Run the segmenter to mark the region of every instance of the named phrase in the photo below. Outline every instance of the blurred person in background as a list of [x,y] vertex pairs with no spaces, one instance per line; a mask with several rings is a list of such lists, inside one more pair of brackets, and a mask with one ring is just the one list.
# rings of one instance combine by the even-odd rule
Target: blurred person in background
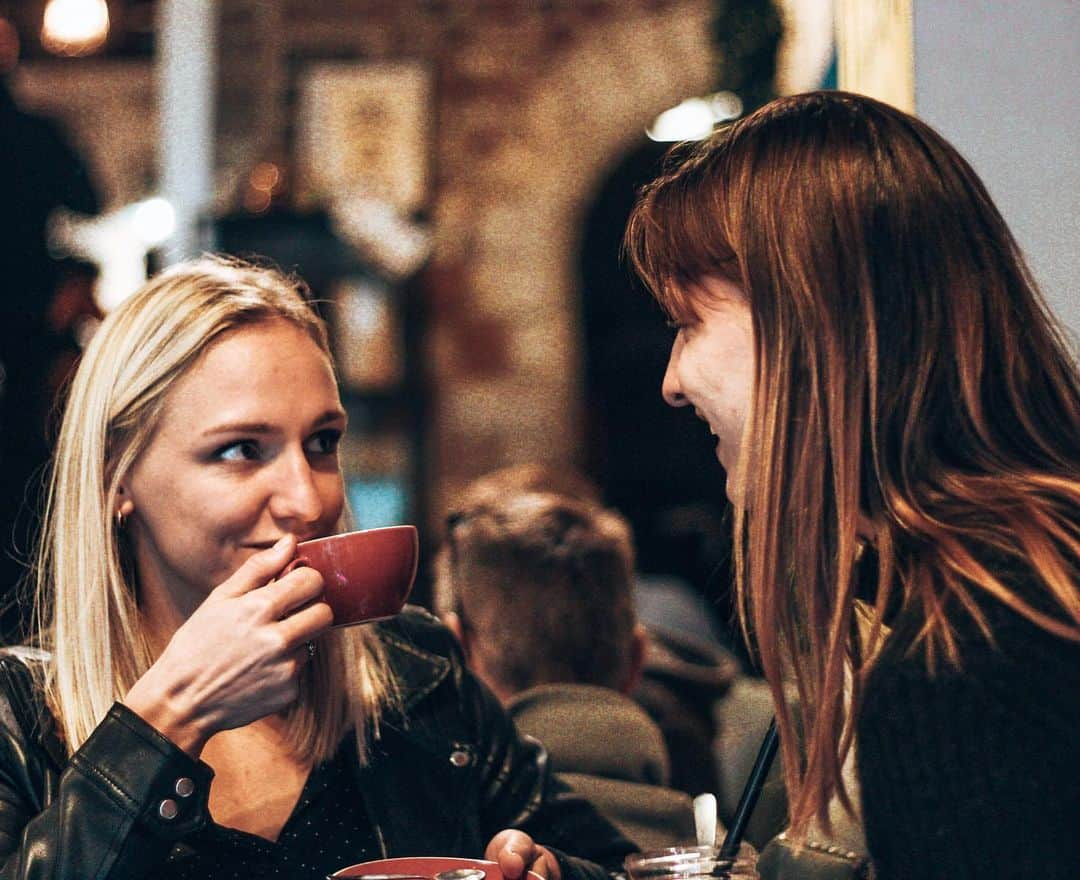
[[[684,624],[702,611],[706,600],[676,576],[647,575],[635,570],[632,580],[632,599],[635,616],[644,626],[646,642],[642,672],[630,696],[644,708],[662,732],[670,761],[670,786],[694,796],[704,792],[718,793],[722,790],[716,752],[718,741],[717,708],[723,702],[726,712],[741,713],[745,707],[740,697],[737,705],[725,705],[739,675],[739,663],[705,626]],[[570,467],[531,462],[499,468],[474,480],[462,492],[454,508],[460,510],[496,502],[510,495],[535,492],[556,494],[586,504],[602,506],[599,489],[584,475]],[[747,744],[752,751],[757,747],[757,737]]]
[[0,278],[4,279],[0,295],[0,604],[7,604],[1,623],[5,640],[16,639],[27,620],[10,602],[12,588],[25,573],[31,533],[38,512],[41,474],[49,453],[47,423],[52,404],[57,362],[74,325],[56,320],[73,316],[54,303],[63,286],[78,283],[82,276],[65,274],[60,263],[50,255],[47,245],[47,222],[55,210],[62,207],[86,214],[98,213],[98,200],[83,162],[55,123],[19,109],[9,85],[19,57],[19,36],[11,23],[0,16]]
[[[840,772],[854,744],[864,830],[877,875],[881,879],[1072,878],[1080,861],[1080,778],[1075,757],[1080,730],[1080,387],[1075,358],[1039,295],[1013,238],[975,172],[941,136],[917,119],[870,98],[834,91],[781,98],[700,143],[676,149],[659,179],[644,188],[625,235],[628,257],[678,327],[662,389],[670,405],[692,407],[712,432],[735,512],[735,563],[741,612],[773,692],[791,811],[790,839],[801,840],[815,818],[827,828],[834,793],[853,812]],[[790,679],[803,720],[800,743],[784,686]]]
[[520,739],[497,701],[463,667],[455,638],[431,616],[414,609],[374,625],[334,630],[320,575],[306,565],[284,573],[299,541],[335,533],[343,526],[344,492],[337,447],[346,426],[323,324],[308,305],[297,282],[239,262],[208,258],[163,272],[107,316],[74,376],[58,440],[35,573],[38,633],[31,647],[0,652],[0,876],[7,878],[226,880],[244,875],[317,879],[354,862],[405,854],[495,858],[510,879],[530,868],[550,880],[603,880],[632,847],[584,801],[551,776],[541,747]]
[[550,493],[501,491],[459,507],[448,517],[447,534],[436,564],[435,601],[440,616],[461,642],[469,667],[498,696],[521,731],[544,742],[559,777],[595,804],[629,839],[646,849],[693,841],[694,827],[690,796],[668,787],[669,759],[661,732],[641,707],[629,697],[641,680],[647,636],[635,616],[633,601],[634,552],[628,524],[618,514],[590,503]]

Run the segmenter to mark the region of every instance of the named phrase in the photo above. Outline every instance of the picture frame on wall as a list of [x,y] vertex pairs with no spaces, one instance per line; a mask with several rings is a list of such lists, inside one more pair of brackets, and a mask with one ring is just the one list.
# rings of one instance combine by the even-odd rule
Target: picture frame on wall
[[431,116],[433,84],[432,73],[426,64],[408,61],[380,62],[308,62],[298,73],[296,152],[298,202],[302,205],[323,205],[356,193],[390,204],[404,217],[424,207],[429,193]]

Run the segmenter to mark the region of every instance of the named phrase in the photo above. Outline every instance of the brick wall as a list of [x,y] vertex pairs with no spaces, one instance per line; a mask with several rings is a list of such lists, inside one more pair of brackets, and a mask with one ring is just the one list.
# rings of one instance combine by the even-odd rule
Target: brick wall
[[[218,127],[219,208],[235,200],[236,183],[261,159],[287,157],[295,136],[296,80],[308,61],[413,59],[429,65],[435,79],[435,105],[431,126],[433,185],[429,204],[436,244],[425,286],[429,323],[425,353],[432,387],[430,508],[436,517],[463,482],[495,466],[529,460],[576,463],[582,440],[579,297],[576,267],[581,221],[595,187],[658,112],[709,87],[711,62],[707,26],[712,7],[706,0],[338,0],[221,0]],[[37,105],[69,117],[106,177],[108,201],[119,204],[146,192],[153,154],[152,79],[148,60],[125,62],[135,98],[107,87],[111,64],[43,62],[25,85]],[[93,121],[136,120],[116,145],[116,126]],[[53,89],[57,69],[68,89]]]

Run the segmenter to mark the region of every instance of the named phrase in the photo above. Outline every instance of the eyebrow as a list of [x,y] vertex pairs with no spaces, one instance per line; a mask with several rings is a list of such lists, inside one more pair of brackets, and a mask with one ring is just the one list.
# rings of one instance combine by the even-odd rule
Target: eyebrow
[[[204,430],[201,435],[205,437],[226,434],[245,434],[264,435],[274,433],[277,429],[274,425],[264,422],[227,422]],[[347,415],[341,410],[335,409],[324,412],[313,424],[313,429],[318,429],[327,425],[344,423]]]

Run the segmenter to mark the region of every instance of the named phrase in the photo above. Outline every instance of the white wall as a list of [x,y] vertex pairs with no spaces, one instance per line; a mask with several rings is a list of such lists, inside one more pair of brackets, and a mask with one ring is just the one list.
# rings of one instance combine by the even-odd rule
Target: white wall
[[981,176],[1021,245],[1050,305],[1076,337],[1080,337],[1080,146],[1080,4],[1073,0],[1029,0],[1017,3],[989,0],[914,0],[915,89],[917,114],[947,137],[965,156]]

